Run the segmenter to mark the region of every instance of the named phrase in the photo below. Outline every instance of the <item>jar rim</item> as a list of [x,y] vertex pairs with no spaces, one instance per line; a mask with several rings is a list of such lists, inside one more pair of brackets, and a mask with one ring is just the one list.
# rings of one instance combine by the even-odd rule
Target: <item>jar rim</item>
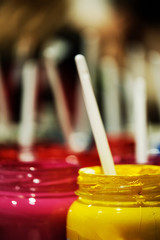
[[112,175],[104,175],[100,166],[95,166],[91,168],[84,168],[79,170],[78,182],[79,186],[77,193],[80,197],[92,200],[100,201],[115,202],[131,202],[137,204],[143,205],[149,202],[153,202],[160,205],[160,166],[146,165],[116,165],[116,170],[119,175],[114,176]]
[[[87,167],[79,169],[79,175],[86,175],[92,177],[93,177],[93,175],[97,177],[103,177],[101,178],[111,177],[122,178],[122,176],[125,180],[125,178],[142,177],[148,175],[146,176],[151,176],[151,177],[155,176],[160,177],[160,166],[149,165],[137,164],[117,164],[115,165],[116,171],[117,171],[120,166],[121,170],[122,171],[118,172],[118,175],[104,175],[104,174],[101,167],[99,166]],[[128,169],[132,169],[132,171],[130,172],[125,172],[128,174],[124,175],[120,174],[121,172]],[[149,171],[149,170],[151,170],[150,174]],[[142,172],[143,169],[143,174]],[[134,173],[136,174],[133,174]]]
[[46,161],[20,162],[18,159],[14,160],[10,158],[8,162],[6,159],[0,161],[0,195],[7,195],[5,196],[20,194],[27,196],[31,194],[35,194],[39,196],[46,195],[48,196],[51,195],[59,196],[63,194],[67,194],[72,192],[72,195],[77,188],[77,182],[76,182],[79,166],[78,164],[72,164],[72,162],[68,161],[64,158],[65,159],[55,159],[52,161]]

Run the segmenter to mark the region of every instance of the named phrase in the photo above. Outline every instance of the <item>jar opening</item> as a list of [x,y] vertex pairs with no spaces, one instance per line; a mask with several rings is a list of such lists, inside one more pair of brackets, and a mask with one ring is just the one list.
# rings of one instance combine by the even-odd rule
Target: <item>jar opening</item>
[[132,203],[136,204],[145,205],[150,204],[150,202],[154,202],[154,204],[160,204],[160,166],[142,165],[116,165],[116,170],[117,174],[116,176],[104,175],[102,171],[101,167],[96,166],[91,168],[84,168],[79,170],[79,175],[78,179],[79,189],[76,194],[81,198],[93,200],[111,202],[109,203],[115,202],[118,204],[122,203],[127,203],[131,204]]

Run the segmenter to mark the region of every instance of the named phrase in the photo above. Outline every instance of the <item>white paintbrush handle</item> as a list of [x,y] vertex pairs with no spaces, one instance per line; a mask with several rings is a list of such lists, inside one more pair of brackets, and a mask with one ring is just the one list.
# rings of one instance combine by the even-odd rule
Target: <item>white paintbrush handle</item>
[[77,55],[75,58],[76,63],[83,91],[84,97],[85,102],[88,115],[93,133],[96,144],[98,151],[104,174],[109,175],[114,175],[116,174],[113,160],[112,156],[108,142],[105,131],[99,111],[98,107],[93,91],[91,84],[90,74],[89,73],[86,61],[83,55]]

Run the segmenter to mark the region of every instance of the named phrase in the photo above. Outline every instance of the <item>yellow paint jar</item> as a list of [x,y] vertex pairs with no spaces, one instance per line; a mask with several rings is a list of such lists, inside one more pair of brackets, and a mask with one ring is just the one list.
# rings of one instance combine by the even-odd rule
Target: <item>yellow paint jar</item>
[[79,175],[78,180],[79,188],[77,192],[78,198],[71,206],[68,213],[67,222],[67,239],[70,240],[160,240],[160,167],[148,165],[116,165],[117,176],[108,176],[103,174],[101,167],[83,168],[79,170]]

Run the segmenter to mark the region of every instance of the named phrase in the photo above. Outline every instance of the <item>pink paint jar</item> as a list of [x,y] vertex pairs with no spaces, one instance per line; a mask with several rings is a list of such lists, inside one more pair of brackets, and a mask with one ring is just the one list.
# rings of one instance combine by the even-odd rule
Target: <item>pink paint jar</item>
[[0,235],[0,240],[9,240],[13,239],[20,240],[66,240],[66,217],[68,209],[76,197],[74,193],[77,188],[76,178],[78,173],[79,165],[74,163],[68,158],[58,159],[59,160],[54,159],[49,161],[43,160],[27,163],[11,159],[0,160]]

